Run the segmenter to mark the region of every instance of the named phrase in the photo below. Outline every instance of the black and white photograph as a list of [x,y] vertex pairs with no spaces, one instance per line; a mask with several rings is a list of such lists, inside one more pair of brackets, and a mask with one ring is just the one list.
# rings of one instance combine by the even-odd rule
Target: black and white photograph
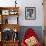
[[25,19],[28,20],[35,20],[36,18],[36,8],[34,7],[25,7]]

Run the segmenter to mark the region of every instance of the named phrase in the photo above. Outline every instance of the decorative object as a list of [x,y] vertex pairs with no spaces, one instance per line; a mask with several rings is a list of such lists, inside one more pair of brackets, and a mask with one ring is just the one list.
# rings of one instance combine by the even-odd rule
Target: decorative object
[[9,14],[12,15],[16,15],[18,12],[15,10],[10,10]]
[[14,40],[18,40],[18,32],[14,32],[13,40],[16,41]]
[[3,15],[2,21],[3,19],[2,23],[4,24],[8,24],[8,15]]
[[9,10],[2,10],[2,15],[9,15]]
[[18,0],[15,0],[15,8],[17,3],[16,1]]
[[25,7],[25,19],[28,20],[35,20],[36,18],[36,8],[34,7]]
[[9,18],[5,19],[5,24],[8,24],[8,19]]
[[11,29],[10,28],[6,28],[3,30],[2,39],[3,40],[5,41],[12,40],[12,34],[13,34]]

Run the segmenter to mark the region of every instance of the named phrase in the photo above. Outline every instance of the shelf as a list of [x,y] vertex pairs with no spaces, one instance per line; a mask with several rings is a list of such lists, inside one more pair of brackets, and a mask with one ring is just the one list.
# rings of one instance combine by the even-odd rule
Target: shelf
[[1,23],[3,24],[7,24],[5,23],[10,24],[18,24],[18,16],[14,16],[12,15],[10,16],[2,16],[2,20]]
[[0,14],[3,15],[7,15],[5,16],[10,15],[18,15],[19,9],[19,7],[0,7]]
[[2,42],[3,46],[18,46],[18,41],[14,41],[16,42],[12,41],[10,42]]
[[[17,39],[18,38],[18,31],[19,31],[20,27],[18,23],[18,17],[19,17],[19,7],[0,7],[0,22],[2,23],[0,24],[0,32],[2,33],[0,34],[1,36],[0,37],[2,38],[0,39],[1,41],[0,41],[0,46],[18,46],[19,39]],[[14,23],[13,23],[14,20]],[[6,36],[7,36],[7,39]],[[7,31],[5,32],[5,31]],[[13,31],[13,32],[12,31]],[[12,33],[11,32],[12,32]],[[6,34],[5,33],[6,33]],[[4,35],[5,34],[5,35]],[[6,39],[5,38],[6,38]],[[14,40],[15,39],[15,40]]]
[[14,42],[19,42],[19,40],[14,40],[16,41],[9,40],[11,41],[2,41],[5,43],[14,43],[12,42],[16,43]]
[[[7,24],[12,24],[13,21],[15,22],[13,24],[18,24],[18,16],[19,16],[19,7],[0,7],[0,16],[1,16],[0,22],[1,21],[1,24],[6,24],[7,23]],[[12,16],[16,17],[16,19],[14,18],[13,20],[11,18],[9,19],[9,16],[12,17]],[[10,23],[10,21],[12,22]],[[16,16],[17,16],[17,17]],[[15,19],[15,20],[14,20]],[[10,21],[9,20],[10,20]],[[12,20],[12,21],[11,20]]]
[[14,14],[2,15],[0,13],[0,16],[19,16],[19,12],[15,14]]
[[1,31],[6,28],[12,29],[14,31],[15,28],[18,32],[19,30],[19,25],[17,24],[0,24],[1,30]]

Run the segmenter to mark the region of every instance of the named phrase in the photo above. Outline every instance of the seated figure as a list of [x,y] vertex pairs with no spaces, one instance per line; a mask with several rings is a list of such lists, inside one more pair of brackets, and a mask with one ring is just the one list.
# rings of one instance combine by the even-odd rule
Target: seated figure
[[24,37],[22,39],[21,46],[41,46],[41,45],[38,39],[37,40],[37,35],[36,34],[33,30],[33,29],[30,28],[28,29],[27,30],[25,33]]

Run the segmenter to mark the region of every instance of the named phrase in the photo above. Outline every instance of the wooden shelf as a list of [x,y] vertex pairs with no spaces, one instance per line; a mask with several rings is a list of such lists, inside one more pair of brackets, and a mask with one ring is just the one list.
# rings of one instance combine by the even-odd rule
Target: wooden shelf
[[18,41],[6,41],[4,42],[5,41],[1,42],[0,46],[1,45],[6,46],[18,46]]
[[6,9],[10,10],[14,9],[17,10],[20,8],[18,7],[0,7],[0,10],[8,10]]
[[[0,23],[1,41],[0,41],[0,46],[18,46],[18,42],[20,41],[17,39],[17,42],[16,39],[15,39],[15,41],[12,40],[15,38],[15,33],[18,33],[19,29],[20,29],[20,27],[18,23],[18,17],[19,17],[19,7],[0,7],[0,17],[1,19],[0,20],[1,20],[1,24]],[[6,41],[4,39],[2,39],[3,37],[2,37],[2,33],[3,33],[4,29],[12,29],[10,31],[14,31],[14,33],[12,35],[14,34],[14,36],[13,39],[11,39],[9,41],[6,40]],[[8,23],[8,18],[7,17],[9,17],[9,16],[14,16],[15,17],[17,16],[15,23],[17,21],[17,24],[10,24]],[[16,36],[18,38],[17,34],[16,34]],[[9,37],[12,38],[12,37]],[[10,35],[10,36],[12,36]],[[5,18],[6,18],[6,19]],[[4,35],[4,34],[3,34]],[[8,34],[7,35],[8,35]]]
[[[4,24],[6,21],[5,20],[7,20],[7,23],[8,23],[8,18],[7,19],[5,19],[5,17],[14,16],[16,17],[17,16],[17,24],[18,24],[18,16],[19,16],[19,7],[0,7],[1,24]],[[13,14],[9,12],[13,12]],[[3,22],[5,22],[3,23]],[[17,12],[17,13],[16,12]],[[15,14],[16,13],[16,14]]]
[[6,28],[9,28],[13,30],[13,32],[15,28],[18,32],[19,30],[19,25],[18,24],[14,25],[16,24],[0,24],[1,31]]
[[[14,40],[16,41],[9,40],[11,41],[3,41],[4,42],[6,43],[11,42],[9,43],[15,42],[19,42],[19,40]],[[2,41],[1,41],[1,42],[2,42]]]

